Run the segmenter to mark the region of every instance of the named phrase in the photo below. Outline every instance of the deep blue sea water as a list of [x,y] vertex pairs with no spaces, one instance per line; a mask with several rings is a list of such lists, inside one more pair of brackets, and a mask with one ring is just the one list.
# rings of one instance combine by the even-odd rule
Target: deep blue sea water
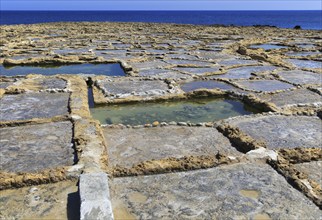
[[27,24],[51,22],[72,21],[96,21],[101,22],[105,21],[114,22],[158,22],[167,23],[190,24],[211,24],[234,25],[241,26],[264,25],[270,25],[285,28],[292,28],[297,25],[299,25],[304,29],[322,29],[322,10],[316,11],[0,11],[0,24]]

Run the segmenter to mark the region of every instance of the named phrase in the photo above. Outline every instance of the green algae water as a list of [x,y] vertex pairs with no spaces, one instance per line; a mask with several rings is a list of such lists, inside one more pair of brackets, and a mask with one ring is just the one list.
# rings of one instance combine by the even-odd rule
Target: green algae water
[[61,65],[50,65],[28,66],[14,66],[6,67],[0,64],[0,75],[11,76],[21,75],[34,74],[50,75],[61,74],[91,74],[111,76],[124,76],[126,75],[120,64],[116,63],[112,64],[90,64],[83,64]]
[[200,99],[193,99],[177,101],[140,103],[126,104],[115,104],[99,107],[91,108],[91,113],[93,117],[101,122],[101,124],[114,124],[137,125],[141,125],[155,122],[153,121],[166,122],[174,121],[179,122],[188,122],[195,123],[210,122],[235,116],[242,115],[246,115],[259,112],[259,111],[248,106],[237,100],[220,98],[213,99],[207,98]]

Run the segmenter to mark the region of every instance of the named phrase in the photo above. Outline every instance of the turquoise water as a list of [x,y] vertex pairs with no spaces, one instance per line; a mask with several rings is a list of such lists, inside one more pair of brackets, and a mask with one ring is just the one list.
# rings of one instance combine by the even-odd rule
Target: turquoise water
[[149,103],[136,103],[128,104],[110,105],[99,107],[91,108],[91,112],[92,116],[103,124],[114,124],[137,125],[141,125],[155,122],[153,121],[166,122],[174,121],[179,122],[189,122],[193,123],[210,122],[235,116],[251,114],[258,111],[236,100],[220,98],[213,99],[207,98],[200,99],[196,99],[176,101]]
[[33,73],[34,74],[50,75],[61,74],[91,74],[111,76],[124,76],[126,75],[120,64],[116,63],[117,64],[83,64],[61,65],[52,65],[30,66],[14,66],[6,67],[0,64],[0,75],[12,76],[17,75],[25,75]]

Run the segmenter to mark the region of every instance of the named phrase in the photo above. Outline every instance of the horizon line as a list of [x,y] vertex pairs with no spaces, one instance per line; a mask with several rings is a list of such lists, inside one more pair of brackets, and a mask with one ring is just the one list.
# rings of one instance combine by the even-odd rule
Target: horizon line
[[98,9],[94,10],[79,10],[75,9],[65,10],[52,10],[48,9],[40,10],[25,10],[21,9],[11,10],[13,9],[5,10],[1,10],[0,8],[0,12],[9,11],[51,11],[82,11],[86,12],[95,11],[320,11],[322,14],[322,10],[316,9],[308,9],[304,10],[296,9],[273,9],[275,10],[269,9],[248,9],[240,10],[232,9],[206,10],[201,9],[197,10],[193,10],[177,9],[172,10],[172,9],[163,10],[151,9],[147,10],[143,9],[137,10],[138,9],[130,10],[114,9],[106,10],[102,10]]

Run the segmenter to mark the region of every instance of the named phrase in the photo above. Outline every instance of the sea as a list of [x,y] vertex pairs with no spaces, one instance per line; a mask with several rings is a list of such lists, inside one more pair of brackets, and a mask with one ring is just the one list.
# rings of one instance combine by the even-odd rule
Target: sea
[[322,30],[322,10],[317,10],[315,11],[0,11],[0,24],[4,25],[25,24],[30,24],[52,22],[77,22],[81,21],[98,22],[147,22],[166,23],[187,24],[210,25],[227,25],[242,26],[265,25],[274,26],[282,28],[293,28],[298,25],[303,29],[309,29]]

